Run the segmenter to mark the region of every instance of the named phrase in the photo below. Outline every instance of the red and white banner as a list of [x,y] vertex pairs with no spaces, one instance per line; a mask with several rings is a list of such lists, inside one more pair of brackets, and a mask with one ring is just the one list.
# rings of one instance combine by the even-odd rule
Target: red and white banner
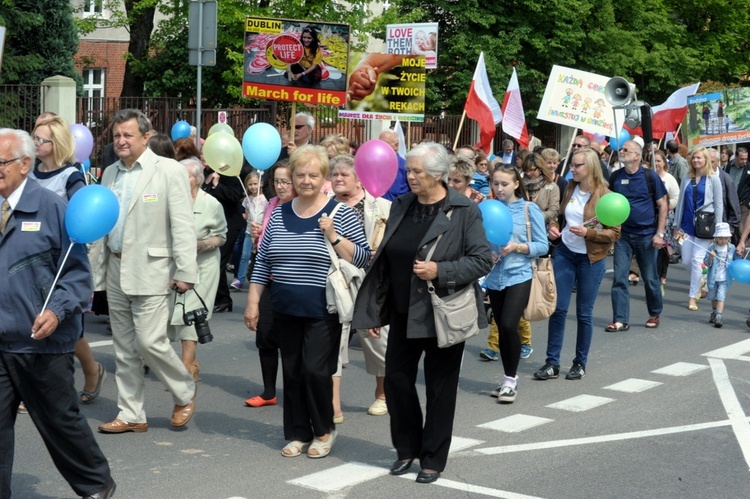
[[[696,94],[700,83],[694,84],[681,88],[671,94],[663,104],[652,108],[652,125],[653,137],[656,141],[660,139],[670,132],[675,132],[678,127],[685,119],[688,108],[687,98]],[[632,134],[638,135],[642,135],[642,129],[639,127],[632,129],[625,126]]]
[[503,118],[502,112],[500,106],[492,93],[482,51],[479,58],[471,84],[464,109],[468,117],[478,122],[480,129],[480,145],[486,154],[490,153],[491,144],[495,134],[496,126]]
[[502,127],[504,132],[516,139],[523,148],[528,148],[529,139],[518,81],[516,70],[514,66],[513,72],[506,91],[502,106],[503,123]]

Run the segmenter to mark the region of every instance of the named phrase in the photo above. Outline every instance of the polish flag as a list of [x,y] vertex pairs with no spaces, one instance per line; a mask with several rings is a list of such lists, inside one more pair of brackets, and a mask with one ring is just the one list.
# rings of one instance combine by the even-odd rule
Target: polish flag
[[[653,115],[652,124],[653,136],[655,140],[659,139],[669,132],[675,132],[678,127],[685,119],[687,112],[687,98],[697,93],[700,83],[694,84],[681,88],[671,94],[663,104],[652,108]],[[631,129],[625,126],[632,133],[638,135],[642,135],[641,127]]]
[[479,123],[480,131],[480,144],[485,153],[489,155],[491,147],[492,141],[495,134],[496,126],[503,118],[500,106],[492,94],[484,61],[483,51],[479,58],[471,84],[465,105],[464,110],[467,116]]
[[530,138],[528,134],[517,75],[515,66],[502,104],[503,122],[503,131],[516,139],[523,148],[528,148]]

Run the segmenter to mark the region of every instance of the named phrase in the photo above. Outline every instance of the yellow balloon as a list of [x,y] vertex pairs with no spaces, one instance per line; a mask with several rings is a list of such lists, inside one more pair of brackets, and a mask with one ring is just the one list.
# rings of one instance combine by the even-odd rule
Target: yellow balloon
[[216,172],[222,175],[229,176],[238,176],[241,170],[243,162],[243,153],[241,144],[234,136],[226,133],[214,133],[206,138],[202,151],[207,164]]
[[234,136],[234,131],[230,126],[225,123],[215,123],[210,129],[208,133],[208,137],[218,132],[227,133]]

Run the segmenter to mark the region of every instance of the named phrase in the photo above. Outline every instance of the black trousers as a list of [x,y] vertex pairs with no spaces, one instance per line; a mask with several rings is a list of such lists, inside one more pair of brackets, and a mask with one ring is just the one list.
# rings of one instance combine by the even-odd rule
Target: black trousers
[[22,399],[44,442],[55,465],[78,496],[92,495],[105,489],[110,479],[110,471],[107,460],[101,451],[85,417],[79,412],[78,393],[74,387],[74,354],[15,354],[0,352],[0,498],[11,497],[11,481],[14,451],[14,427],[19,403]]
[[518,332],[518,324],[528,301],[531,288],[531,278],[530,280],[507,287],[500,291],[489,289],[488,294],[492,311],[499,333],[499,339],[500,353],[503,364],[505,376],[516,377],[520,358],[521,341]]
[[226,235],[226,242],[220,248],[220,258],[219,281],[215,299],[215,305],[226,304],[232,304],[233,302],[230,294],[226,268],[232,257],[233,248],[238,236],[242,231],[242,227],[235,229],[229,229]]
[[297,317],[279,313],[274,313],[274,328],[282,333],[278,337],[281,352],[284,389],[284,435],[286,440],[298,440],[306,442],[329,433],[335,427],[333,423],[332,388],[332,375],[336,372],[341,333],[341,326],[336,315],[336,320],[327,320]]
[[[419,458],[422,468],[443,471],[446,465],[451,441],[461,363],[464,347],[464,342],[448,348],[438,348],[436,338],[407,339],[407,315],[392,311],[389,334],[385,360],[386,375],[384,385],[391,425],[391,437],[399,460]],[[426,412],[424,420],[416,387],[416,382],[419,363],[423,352],[426,399]]]

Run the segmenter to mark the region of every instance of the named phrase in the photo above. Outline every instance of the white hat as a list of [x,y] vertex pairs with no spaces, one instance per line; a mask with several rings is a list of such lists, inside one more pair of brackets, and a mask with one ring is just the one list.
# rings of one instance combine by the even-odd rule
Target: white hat
[[725,237],[731,237],[730,227],[728,223],[720,222],[721,223],[716,223],[715,227],[715,231],[713,236],[714,238]]
[[631,140],[635,142],[642,148],[645,146],[644,141],[642,137],[636,135],[634,136],[633,136]]

